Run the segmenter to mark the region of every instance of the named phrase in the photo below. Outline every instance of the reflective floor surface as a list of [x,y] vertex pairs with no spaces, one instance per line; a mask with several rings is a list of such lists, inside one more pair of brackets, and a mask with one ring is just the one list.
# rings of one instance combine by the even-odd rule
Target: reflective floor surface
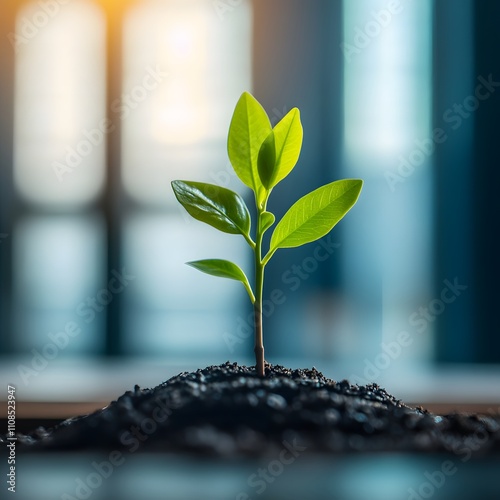
[[[472,460],[467,454],[427,456],[399,454],[347,455],[332,457],[310,457],[306,450],[284,452],[273,457],[257,460],[227,460],[204,458],[192,458],[158,454],[78,454],[64,453],[42,454],[18,454],[16,466],[16,495],[11,497],[20,500],[71,500],[78,499],[105,500],[289,500],[418,500],[431,498],[435,500],[500,500],[500,456]],[[8,498],[2,491],[1,498]],[[7,489],[3,480],[2,489]]]

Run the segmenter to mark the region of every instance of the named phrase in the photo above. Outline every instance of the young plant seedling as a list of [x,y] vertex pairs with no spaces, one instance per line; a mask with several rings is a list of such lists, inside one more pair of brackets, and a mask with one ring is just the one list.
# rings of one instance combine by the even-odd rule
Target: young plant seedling
[[194,261],[187,264],[207,274],[240,281],[247,291],[254,308],[256,372],[264,377],[264,354],[262,316],[262,305],[265,267],[278,249],[297,247],[316,240],[324,236],[341,220],[357,201],[364,181],[356,179],[339,180],[320,187],[298,200],[276,225],[270,239],[268,251],[264,254],[262,248],[264,234],[275,223],[275,216],[267,210],[268,199],[275,186],[289,174],[297,163],[301,150],[303,134],[299,110],[295,107],[272,128],[269,118],[264,109],[252,95],[245,91],[238,101],[231,121],[228,138],[228,153],[230,161],[240,180],[254,192],[256,208],[255,240],[251,235],[251,217],[245,202],[237,193],[216,185],[198,182],[176,180],[171,183],[177,199],[192,217],[208,224],[223,232],[242,235],[254,253],[255,278],[253,289],[243,270],[232,262],[220,259],[210,259]]

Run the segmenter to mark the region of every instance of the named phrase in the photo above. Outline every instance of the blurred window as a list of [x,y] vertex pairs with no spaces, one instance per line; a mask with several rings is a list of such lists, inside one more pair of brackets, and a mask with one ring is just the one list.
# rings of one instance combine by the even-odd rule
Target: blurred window
[[172,195],[170,181],[175,179],[200,180],[234,188],[226,151],[227,130],[235,103],[243,90],[251,87],[250,47],[251,43],[251,14],[248,2],[242,2],[231,14],[231,18],[223,21],[217,16],[213,3],[202,0],[181,0],[163,1],[152,0],[139,3],[126,12],[124,21],[123,96],[127,96],[120,104],[123,135],[122,146],[122,181],[125,192],[135,204],[125,217],[123,235],[124,265],[138,278],[126,291],[123,311],[124,350],[128,353],[193,357],[230,354],[222,333],[233,329],[245,295],[242,286],[205,276],[184,265],[186,261],[215,257],[237,260],[246,253],[244,240],[238,236],[222,234],[187,215]]
[[[67,353],[118,353],[207,356],[228,351],[221,332],[229,330],[240,304],[237,283],[222,284],[183,265],[188,259],[240,256],[243,243],[235,236],[225,235],[189,219],[175,201],[169,182],[175,178],[203,180],[234,188],[226,151],[227,130],[234,105],[242,91],[251,87],[251,11],[249,2],[242,2],[227,21],[219,17],[215,6],[203,0],[145,0],[114,5],[104,0],[75,0],[48,11],[41,2],[19,3],[16,13],[16,36],[27,43],[18,43],[15,55],[14,148],[14,184],[18,209],[12,237],[13,334],[10,348],[24,352],[42,348],[71,323],[76,323],[80,332],[63,351]],[[122,288],[111,282],[120,274],[126,283]],[[25,37],[32,26],[34,35]]]
[[[13,253],[13,348],[29,352],[34,348],[41,349],[67,327],[68,322],[77,321],[80,303],[95,294],[103,284],[105,245],[105,231],[101,215],[96,212],[98,198],[103,189],[106,175],[104,132],[95,130],[106,116],[105,107],[106,93],[105,64],[106,27],[104,14],[92,1],[74,0],[53,12],[44,10],[39,2],[30,2],[18,11],[16,23],[17,35],[27,42],[18,44],[15,62],[14,138],[14,176],[16,192],[23,207],[12,237]],[[91,325],[79,320],[82,331],[65,349],[65,353],[100,352],[104,346],[104,322],[102,317]],[[31,32],[33,38],[25,38]]]
[[[488,21],[488,12],[470,0],[459,8],[455,2],[363,0],[319,3],[309,11],[291,1],[282,23],[281,2],[212,2],[205,0],[72,0],[51,9],[39,1],[11,0],[0,21],[19,37],[10,55],[0,54],[7,68],[15,67],[13,89],[2,66],[2,104],[13,102],[13,116],[2,112],[2,170],[0,223],[13,225],[10,235],[0,226],[0,271],[4,273],[0,323],[9,333],[0,348],[24,352],[41,348],[73,321],[81,330],[64,353],[157,354],[166,357],[235,357],[224,341],[224,333],[247,330],[247,299],[241,285],[202,275],[184,265],[186,261],[212,257],[235,259],[246,271],[252,266],[242,238],[220,233],[190,218],[175,200],[169,182],[174,179],[203,180],[246,193],[229,165],[226,150],[227,129],[235,103],[242,91],[251,88],[254,70],[259,92],[275,123],[299,98],[306,134],[301,162],[307,165],[276,199],[279,214],[287,197],[335,176],[364,178],[366,187],[355,210],[338,229],[339,252],[315,277],[303,278],[300,291],[268,319],[269,330],[285,329],[286,337],[268,335],[269,354],[342,360],[358,374],[381,353],[381,344],[393,342],[403,330],[412,335],[412,348],[404,350],[398,368],[432,360],[437,337],[437,359],[466,361],[492,359],[487,340],[482,348],[471,325],[489,316],[477,313],[495,299],[487,265],[474,262],[473,250],[484,256],[490,242],[475,232],[490,212],[479,188],[493,188],[487,175],[466,166],[492,160],[477,144],[495,130],[491,101],[434,152],[432,119],[442,125],[444,111],[474,92],[476,59],[485,78],[489,75],[488,42],[477,28]],[[473,284],[475,270],[482,271],[482,292],[441,317],[416,324],[415,315],[441,292],[442,280],[458,278]],[[268,272],[270,287],[284,287],[284,273],[309,255],[312,248],[293,254],[285,252]],[[433,39],[433,25],[439,17],[448,34]],[[131,278],[117,291],[110,281],[123,274]],[[236,354],[251,353],[251,342],[238,346]],[[433,49],[436,61],[447,61],[432,72]],[[259,33],[252,28],[255,13]],[[485,50],[473,49],[477,40]]]
[[36,35],[28,43],[19,45],[16,57],[15,90],[15,122],[14,165],[16,189],[28,204],[61,210],[73,210],[94,201],[102,190],[105,179],[105,142],[102,132],[96,134],[94,130],[105,117],[105,19],[103,13],[92,1],[75,0],[60,7],[58,13],[51,18],[41,7],[40,2],[32,2],[20,10],[17,17],[17,34],[22,37],[28,26],[40,25]]
[[345,236],[343,273],[350,311],[363,311],[362,315],[354,314],[347,324],[358,333],[353,336],[346,332],[341,336],[347,344],[345,348],[362,371],[363,366],[358,353],[361,344],[367,358],[373,360],[381,351],[381,343],[395,342],[401,331],[408,331],[412,337],[412,347],[403,353],[405,361],[397,366],[407,366],[410,361],[425,361],[433,357],[433,325],[429,322],[425,332],[418,332],[409,319],[416,307],[427,304],[433,297],[432,267],[433,263],[433,241],[432,130],[432,2],[428,0],[393,2],[382,0],[361,0],[354,2],[344,1],[344,173],[344,177],[362,177],[365,181],[363,194],[347,225],[342,226]]

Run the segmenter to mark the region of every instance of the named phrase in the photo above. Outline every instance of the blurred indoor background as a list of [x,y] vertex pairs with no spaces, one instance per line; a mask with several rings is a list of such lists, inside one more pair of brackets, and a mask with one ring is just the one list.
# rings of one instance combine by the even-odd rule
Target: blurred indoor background
[[412,402],[498,403],[500,336],[497,318],[500,276],[498,240],[494,237],[499,205],[500,156],[498,118],[500,110],[499,2],[495,0],[219,0],[1,0],[0,25],[0,379],[18,386],[18,398],[27,401],[106,402],[134,384],[155,385],[175,373],[229,360],[253,364],[249,301],[241,284],[203,275],[184,265],[185,261],[213,257],[230,258],[252,273],[251,256],[242,237],[222,233],[189,218],[175,200],[169,182],[174,179],[203,180],[236,190],[252,202],[249,192],[234,175],[227,159],[226,138],[232,111],[242,91],[250,90],[265,107],[274,125],[293,106],[301,110],[305,141],[297,169],[274,190],[269,207],[279,218],[296,199],[320,185],[339,178],[358,177],[366,181],[359,202],[330,235],[303,248],[279,251],[267,268],[265,330],[267,361],[298,367],[315,366],[333,378],[384,384],[389,391]]

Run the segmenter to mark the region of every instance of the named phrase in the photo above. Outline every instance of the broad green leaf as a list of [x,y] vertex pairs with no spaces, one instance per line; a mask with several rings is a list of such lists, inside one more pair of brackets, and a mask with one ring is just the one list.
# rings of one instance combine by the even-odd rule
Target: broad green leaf
[[188,262],[186,264],[200,271],[213,276],[231,279],[242,282],[245,287],[253,304],[255,298],[247,277],[240,267],[229,261],[221,259],[206,259],[203,260]]
[[222,187],[216,185],[198,182],[176,180],[171,183],[177,200],[181,203],[191,216],[220,230],[227,233],[249,235],[251,222],[250,215],[244,201],[237,193]]
[[243,183],[252,189],[256,194],[259,201],[262,195],[262,184],[259,177],[257,163],[259,151],[264,139],[268,136],[272,129],[269,119],[265,111],[258,101],[248,92],[244,92],[241,96],[236,106],[230,125],[228,139],[228,153],[230,161],[236,173]]
[[333,182],[321,187],[299,199],[287,212],[277,225],[272,235],[270,245],[270,254],[279,248],[287,248],[296,247],[317,240],[325,235],[341,220],[357,201],[362,188],[363,181],[355,179],[346,179]]
[[260,150],[258,160],[258,171],[263,185],[269,190],[286,177],[294,168],[298,160],[302,145],[303,135],[303,131],[300,119],[300,113],[297,108],[293,108],[274,128],[267,137],[263,143]]
[[259,229],[261,234],[262,234],[270,227],[271,227],[275,220],[275,216],[270,212],[264,211],[261,215],[260,219],[259,220]]

